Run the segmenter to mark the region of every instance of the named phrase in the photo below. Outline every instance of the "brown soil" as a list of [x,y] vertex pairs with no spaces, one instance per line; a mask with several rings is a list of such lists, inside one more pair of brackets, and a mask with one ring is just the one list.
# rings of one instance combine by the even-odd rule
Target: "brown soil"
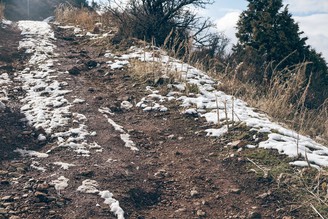
[[[178,104],[174,102],[167,103],[169,112],[145,112],[135,107],[128,110],[120,109],[120,104],[124,99],[134,103],[146,95],[145,84],[132,74],[127,68],[113,71],[108,68],[101,48],[91,47],[88,38],[75,38],[70,31],[55,28],[59,55],[57,68],[58,72],[68,70],[75,66],[80,70],[78,75],[60,74],[57,80],[69,82],[67,89],[74,91],[65,97],[71,102],[76,97],[85,99],[86,103],[75,105],[70,111],[84,114],[88,119],[87,125],[89,130],[96,131],[97,135],[88,140],[98,142],[105,150],[101,153],[94,153],[89,157],[79,157],[75,152],[67,150],[58,150],[41,163],[47,167],[47,173],[40,172],[30,167],[32,160],[28,158],[22,158],[12,152],[17,147],[26,147],[44,152],[51,148],[51,142],[40,145],[35,141],[36,131],[19,121],[23,117],[19,112],[19,104],[14,95],[10,97],[10,109],[0,115],[0,145],[1,158],[0,177],[0,197],[10,196],[9,200],[0,199],[0,218],[116,218],[98,195],[79,193],[75,191],[84,179],[92,179],[98,181],[100,190],[111,190],[125,212],[125,218],[137,219],[196,218],[209,218],[213,219],[228,218],[317,218],[314,214],[310,214],[306,208],[298,207],[302,200],[295,200],[292,193],[278,189],[277,182],[271,177],[264,177],[249,170],[249,163],[242,153],[238,153],[236,148],[232,148],[226,145],[235,140],[242,140],[244,145],[253,141],[244,134],[250,132],[244,127],[236,128],[221,138],[208,138],[203,131],[211,126],[205,123],[202,118],[196,118],[180,114]],[[1,41],[8,40],[1,52],[1,66],[12,66],[15,61],[23,65],[23,53],[9,53],[16,50],[19,38],[16,32],[0,29]],[[108,106],[115,114],[111,118],[126,129],[140,150],[136,153],[125,147],[118,134],[97,109]],[[69,186],[58,194],[48,183],[62,175],[69,179]],[[50,163],[60,161],[77,164],[67,171],[57,169]],[[95,61],[101,65],[92,68],[86,67],[89,61]],[[18,72],[19,67],[13,67],[10,73]],[[27,130],[26,135],[14,138]],[[5,211],[6,206],[11,211]]]

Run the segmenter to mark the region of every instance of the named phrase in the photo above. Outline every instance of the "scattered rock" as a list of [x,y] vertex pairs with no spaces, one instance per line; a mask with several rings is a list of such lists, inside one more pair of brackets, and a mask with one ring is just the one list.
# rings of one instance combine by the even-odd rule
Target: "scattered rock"
[[3,176],[8,174],[8,171],[2,170],[0,170],[0,176]]
[[8,212],[8,210],[3,208],[0,208],[0,215],[3,214],[7,214]]
[[234,188],[230,189],[230,192],[236,194],[240,194],[241,193],[241,189],[239,188]]
[[14,201],[13,200],[12,196],[5,196],[1,198],[1,201],[6,201],[6,202],[10,201]]
[[261,219],[262,217],[261,213],[257,212],[250,212],[249,216],[250,214],[249,219]]
[[98,63],[97,62],[93,60],[90,60],[86,63],[85,63],[88,68],[91,69],[97,67]]
[[74,67],[68,70],[69,74],[74,75],[79,75],[80,73],[80,69],[78,67],[74,66]]
[[206,214],[205,212],[201,210],[197,210],[197,216],[201,216],[200,217],[207,215]]
[[199,192],[197,190],[193,189],[193,191],[192,189],[190,193],[191,197],[195,197],[199,195]]

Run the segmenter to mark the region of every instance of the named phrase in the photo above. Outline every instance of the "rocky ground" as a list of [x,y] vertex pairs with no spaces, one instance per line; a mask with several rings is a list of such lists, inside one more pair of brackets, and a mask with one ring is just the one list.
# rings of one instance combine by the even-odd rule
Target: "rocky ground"
[[[56,79],[60,83],[65,82],[65,90],[71,90],[64,97],[70,102],[76,102],[70,108],[70,126],[75,127],[82,123],[92,132],[97,133],[86,136],[87,142],[96,142],[100,146],[90,150],[90,156],[83,156],[83,152],[78,152],[66,148],[54,147],[56,141],[41,128],[37,129],[28,126],[20,110],[22,98],[25,94],[20,81],[14,79],[25,67],[29,57],[21,50],[17,50],[21,32],[14,28],[0,28],[0,74],[7,72],[13,83],[7,86],[8,93],[5,108],[0,114],[0,218],[119,218],[96,192],[78,192],[78,188],[87,180],[94,182],[93,187],[98,191],[109,190],[124,212],[124,217],[133,219],[200,218],[285,218],[320,218],[311,209],[303,196],[295,193],[286,182],[278,181],[274,174],[267,174],[256,164],[263,159],[274,159],[273,165],[281,166],[290,160],[274,151],[266,151],[247,149],[246,145],[254,143],[253,134],[248,128],[242,125],[234,127],[229,133],[219,138],[208,138],[203,130],[215,126],[205,122],[205,118],[199,118],[195,115],[181,114],[179,105],[175,100],[166,104],[168,111],[154,111],[145,112],[135,105],[140,99],[148,94],[146,90],[147,82],[134,74],[128,66],[117,69],[110,69],[104,56],[103,44],[110,42],[92,40],[88,37],[77,37],[71,29],[64,29],[54,25],[56,50],[57,55],[55,63],[51,68],[57,72]],[[17,147],[44,153],[52,149],[47,158],[37,157],[24,157],[14,151]],[[62,176],[70,181],[65,189],[56,189],[54,181]],[[122,133],[128,134],[134,145],[129,148],[122,138]],[[83,119],[73,122],[73,115],[85,115]],[[121,106],[124,101],[134,104],[131,108]],[[122,132],[110,122],[109,118],[123,128]],[[157,85],[158,90],[165,93],[165,86]],[[296,168],[287,167],[288,171],[298,172]],[[73,165],[61,166],[55,162],[61,162]],[[127,42],[128,47],[135,42]],[[40,134],[47,139],[39,139]],[[258,137],[264,139],[268,137],[263,135]],[[106,113],[98,109],[107,109]],[[69,70],[70,74],[64,72]]]

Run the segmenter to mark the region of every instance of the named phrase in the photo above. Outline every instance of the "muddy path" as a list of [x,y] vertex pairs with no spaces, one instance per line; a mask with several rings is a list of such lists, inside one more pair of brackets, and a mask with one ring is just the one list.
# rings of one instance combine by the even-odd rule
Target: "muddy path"
[[[76,139],[69,142],[72,147],[57,147],[70,137],[55,137],[42,129],[36,129],[28,126],[19,111],[20,103],[16,97],[25,97],[21,83],[13,79],[8,91],[19,90],[23,91],[8,97],[6,110],[1,114],[0,142],[1,146],[0,189],[0,218],[119,218],[120,212],[118,206],[124,211],[124,217],[133,219],[200,218],[314,218],[301,209],[294,209],[290,206],[294,198],[286,191],[281,194],[274,179],[250,171],[250,162],[238,151],[239,147],[252,143],[248,129],[244,127],[237,127],[227,134],[219,138],[209,138],[203,130],[215,126],[206,123],[204,119],[194,115],[182,114],[178,101],[172,101],[165,104],[168,110],[163,112],[154,110],[146,112],[134,105],[149,93],[146,88],[149,84],[134,74],[128,66],[116,69],[108,68],[108,57],[104,57],[104,50],[86,36],[76,37],[72,30],[52,25],[56,37],[55,62],[49,67],[53,72],[50,80],[56,80],[67,93],[63,94],[66,102],[58,107],[69,105],[68,123],[63,127],[58,127],[52,132],[57,133],[69,132],[69,136]],[[6,44],[5,50],[1,65],[8,66],[20,61],[24,54],[5,53],[5,51],[17,51],[20,38],[18,31],[7,35],[7,30],[0,29],[6,38],[14,42]],[[47,157],[37,156],[23,157],[13,151],[17,148],[23,148],[47,154]],[[21,66],[8,71],[7,67],[1,68],[1,72],[7,71],[11,74],[19,74],[26,64],[21,62]],[[105,203],[99,192],[108,191],[113,194],[113,200]],[[76,138],[80,133],[72,131],[76,129],[88,132],[83,140]],[[53,182],[61,179],[68,184],[64,187],[60,184]],[[155,88],[165,93],[165,86],[159,86]],[[228,143],[242,141],[239,145],[229,146]],[[86,182],[92,184],[87,189]],[[126,107],[123,102],[130,105]]]

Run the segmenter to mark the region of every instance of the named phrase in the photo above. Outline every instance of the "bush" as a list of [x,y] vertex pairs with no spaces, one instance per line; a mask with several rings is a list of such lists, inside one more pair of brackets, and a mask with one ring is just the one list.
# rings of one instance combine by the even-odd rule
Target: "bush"
[[121,39],[125,38],[132,37],[148,41],[160,46],[166,44],[167,48],[179,47],[181,43],[188,42],[193,39],[195,43],[201,43],[205,40],[200,37],[202,32],[212,26],[208,20],[203,21],[194,13],[190,9],[190,7],[202,7],[213,2],[210,0],[131,0],[123,11],[120,7],[109,7],[108,10],[113,16],[118,24],[119,30],[118,35]]

